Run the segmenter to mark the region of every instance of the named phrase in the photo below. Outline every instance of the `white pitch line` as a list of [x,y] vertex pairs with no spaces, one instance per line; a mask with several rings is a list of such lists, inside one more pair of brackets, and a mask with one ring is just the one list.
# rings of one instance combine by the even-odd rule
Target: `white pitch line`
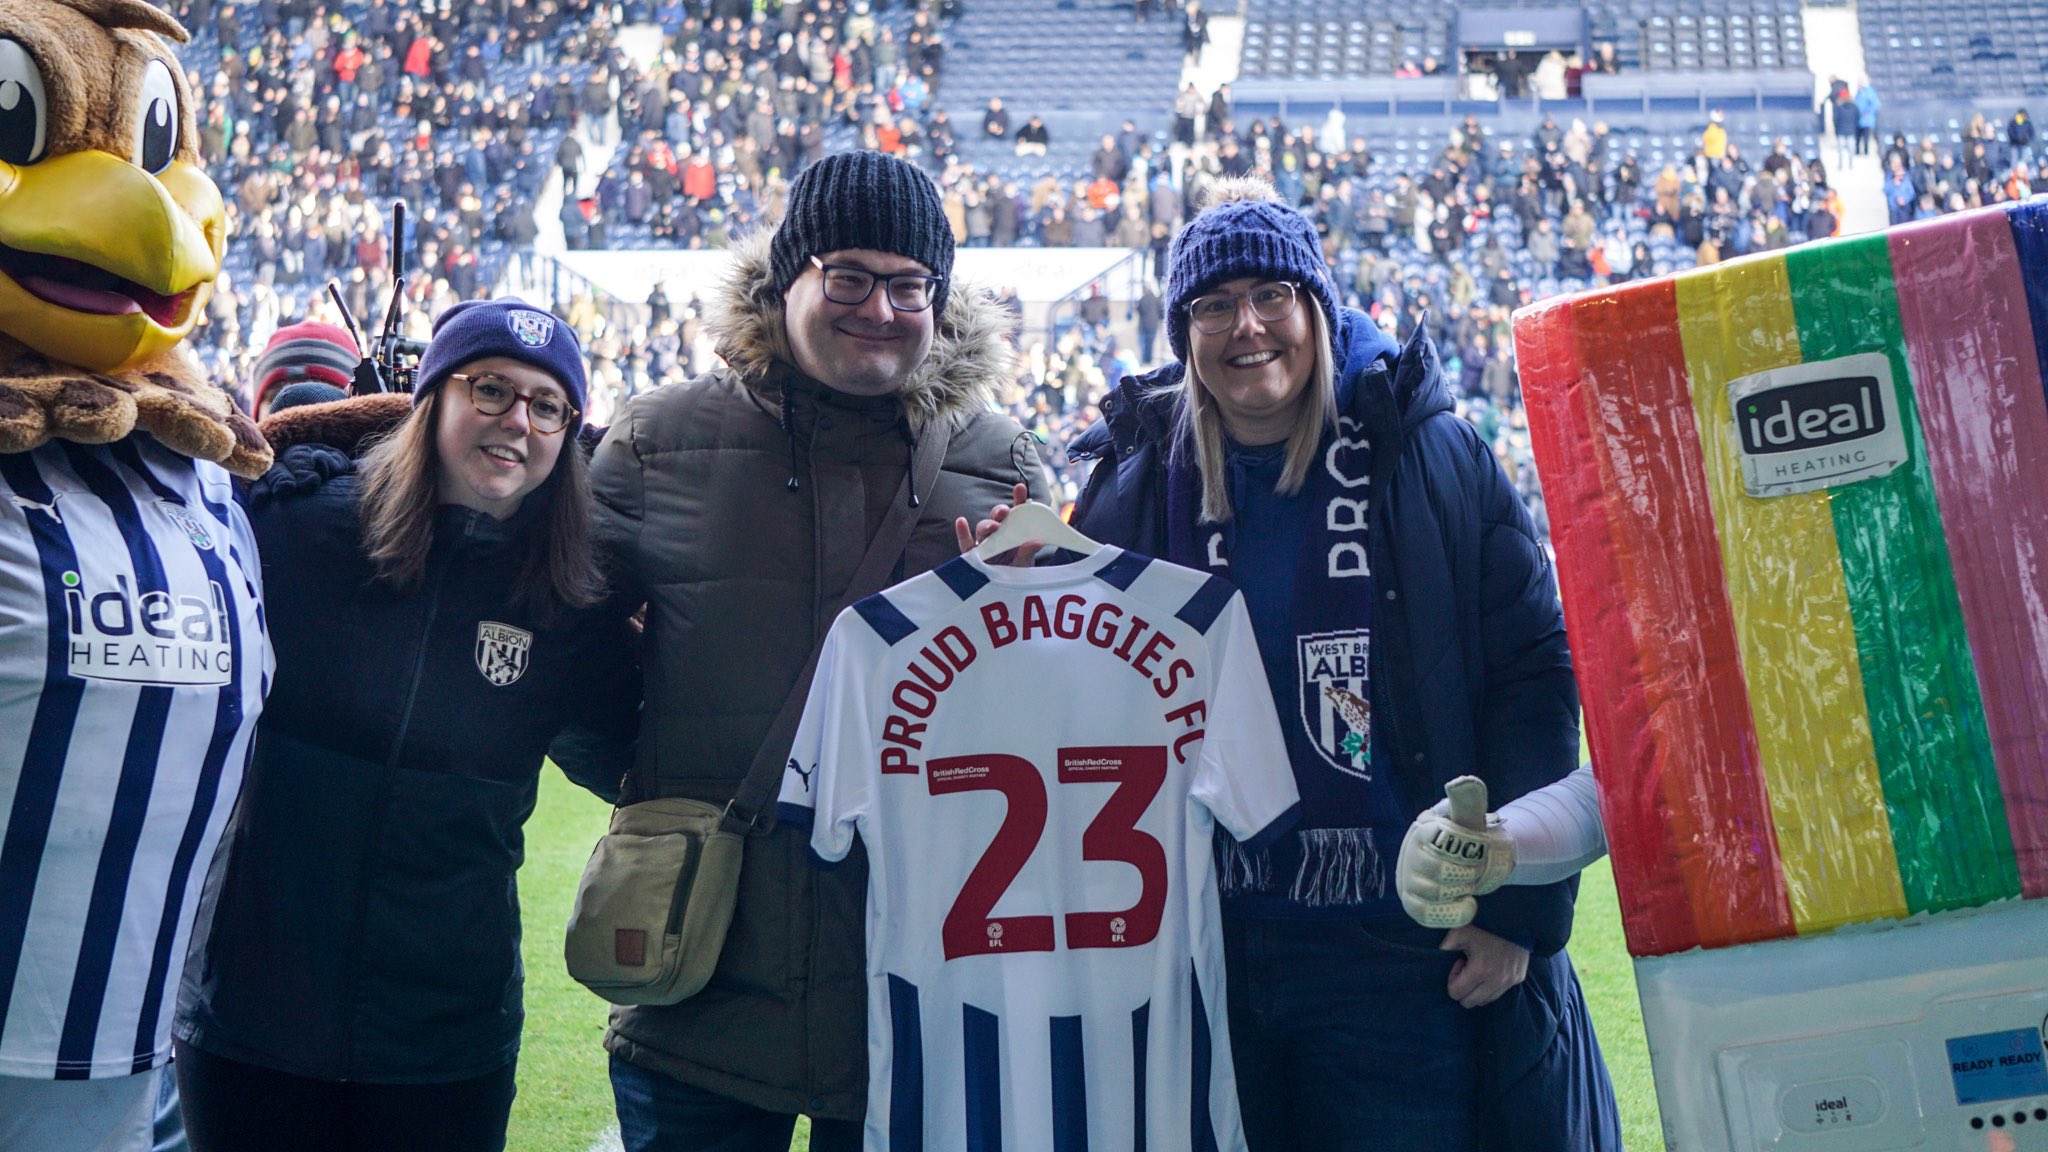
[[623,1146],[618,1128],[614,1125],[601,1134],[593,1144],[588,1147],[587,1152],[623,1152]]

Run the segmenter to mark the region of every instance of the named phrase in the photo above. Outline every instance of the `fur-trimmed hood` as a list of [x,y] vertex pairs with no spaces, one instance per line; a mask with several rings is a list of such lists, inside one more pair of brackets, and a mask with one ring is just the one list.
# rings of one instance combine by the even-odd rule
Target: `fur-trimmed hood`
[[414,406],[411,395],[400,393],[383,393],[288,408],[265,417],[258,426],[278,455],[299,444],[318,444],[336,448],[352,458],[360,456],[371,442],[395,430],[409,416]]
[[[957,422],[994,404],[999,388],[1013,381],[1017,355],[1009,340],[1013,322],[1011,316],[984,287],[954,280],[929,352],[900,395],[911,427],[922,430],[938,417]],[[717,337],[716,349],[743,385],[772,404],[778,401],[774,367],[793,363],[784,325],[784,302],[771,284],[769,251],[772,229],[761,228],[733,246],[734,260],[709,305],[708,322]]]

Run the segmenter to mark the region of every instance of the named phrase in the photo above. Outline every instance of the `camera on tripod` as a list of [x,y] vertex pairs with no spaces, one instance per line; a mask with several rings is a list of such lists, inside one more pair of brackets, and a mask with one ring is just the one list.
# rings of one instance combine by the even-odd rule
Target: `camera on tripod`
[[388,392],[412,392],[418,364],[427,342],[400,335],[405,286],[404,262],[405,206],[403,201],[394,201],[392,210],[391,243],[393,279],[392,290],[383,325],[374,344],[367,344],[336,283],[329,281],[328,292],[363,355],[357,366],[350,392],[357,396]]

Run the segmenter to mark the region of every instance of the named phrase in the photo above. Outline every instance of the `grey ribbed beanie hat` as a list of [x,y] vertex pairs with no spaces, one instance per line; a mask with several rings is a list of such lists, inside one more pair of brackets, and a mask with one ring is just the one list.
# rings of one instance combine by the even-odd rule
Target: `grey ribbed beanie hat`
[[801,171],[790,188],[785,215],[770,244],[770,266],[776,292],[786,292],[813,255],[854,248],[891,252],[921,263],[942,279],[932,306],[935,322],[946,305],[954,256],[954,239],[935,185],[923,171],[903,160],[875,151],[855,151],[830,155]]

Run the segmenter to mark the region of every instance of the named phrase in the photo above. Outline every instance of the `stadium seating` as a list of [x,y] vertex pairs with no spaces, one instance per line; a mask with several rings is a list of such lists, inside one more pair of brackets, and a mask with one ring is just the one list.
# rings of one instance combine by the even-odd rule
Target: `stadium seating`
[[2018,97],[2048,95],[2048,21],[2038,0],[1974,0],[1966,5],[1940,0],[1863,0],[1859,7],[1866,70],[1886,99],[1956,99],[1991,93]]
[[[970,163],[1030,180],[1049,174],[1066,176],[1085,170],[1088,155],[1128,117],[1146,132],[1163,131],[1168,124],[1184,61],[1181,22],[1171,11],[1142,24],[1134,20],[1129,0],[1004,0],[969,5],[948,28],[947,75],[941,101],[959,125],[959,155]],[[1016,128],[1034,114],[1044,118],[1051,140],[1047,157],[1020,162],[1006,142],[980,140],[981,113],[991,97],[1002,97]]]
[[[1430,57],[1448,66],[1453,56],[1459,3],[1447,0],[1250,0],[1244,37],[1243,76],[1248,79],[1329,79],[1391,75],[1403,62],[1418,65]],[[1799,0],[1597,0],[1587,5],[1590,40],[1615,44],[1617,58],[1624,69],[1678,72],[1762,71],[1803,68],[1806,58]],[[1557,7],[1541,0],[1486,0],[1485,9]]]

